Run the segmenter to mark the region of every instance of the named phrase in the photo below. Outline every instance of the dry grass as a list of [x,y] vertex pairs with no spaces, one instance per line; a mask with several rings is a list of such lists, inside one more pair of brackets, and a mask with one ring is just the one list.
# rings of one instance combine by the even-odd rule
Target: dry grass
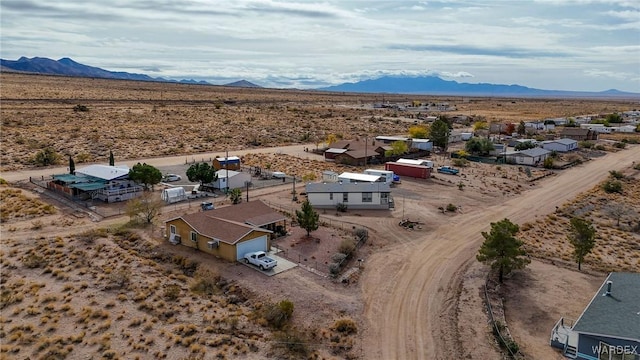
[[26,193],[22,189],[8,188],[3,185],[0,189],[0,220],[3,222],[13,219],[30,218],[34,218],[54,214],[56,213],[56,209],[53,205],[45,203],[34,197],[34,195]]
[[[231,88],[209,86],[69,78],[1,73],[0,77],[3,87],[1,108],[3,153],[0,159],[3,171],[31,166],[35,153],[48,146],[61,155],[72,155],[78,163],[96,161],[106,162],[111,149],[118,160],[165,155],[191,154],[222,151],[230,147],[236,149],[289,144],[323,142],[330,133],[350,139],[368,133],[378,135],[404,134],[414,122],[404,113],[389,109],[365,109],[363,105],[381,101],[380,95],[322,93],[305,91]],[[415,100],[426,102],[447,102],[458,109],[449,115],[482,116],[491,121],[516,121],[617,111],[633,107],[629,102],[583,100],[515,99],[475,98],[464,102],[461,98],[425,96],[384,95],[391,102],[404,102]],[[72,109],[79,104],[87,106],[88,112],[76,112]]]
[[[572,253],[573,248],[566,239],[570,228],[569,220],[575,216],[590,220],[596,230],[596,244],[591,254],[587,255],[583,266],[594,270],[606,272],[613,271],[637,271],[640,261],[640,226],[638,222],[640,205],[640,173],[631,169],[626,169],[627,176],[623,181],[623,194],[605,192],[600,185],[580,195],[575,199],[559,208],[556,212],[534,222],[523,224],[519,237],[524,240],[527,251],[533,256],[573,263]],[[628,210],[620,218],[619,226],[618,219],[611,215],[610,210],[612,204],[619,204]]]

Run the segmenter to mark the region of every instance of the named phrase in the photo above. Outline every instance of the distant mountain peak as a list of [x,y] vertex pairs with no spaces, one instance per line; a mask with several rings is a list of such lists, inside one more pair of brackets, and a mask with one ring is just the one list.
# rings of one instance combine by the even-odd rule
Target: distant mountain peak
[[246,80],[240,80],[238,81],[222,85],[225,86],[236,87],[255,88],[261,88],[261,86],[257,85]]

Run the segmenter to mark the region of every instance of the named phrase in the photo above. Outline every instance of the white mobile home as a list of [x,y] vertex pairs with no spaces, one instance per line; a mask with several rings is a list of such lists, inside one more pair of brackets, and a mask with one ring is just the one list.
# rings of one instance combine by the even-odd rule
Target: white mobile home
[[551,151],[541,148],[534,148],[521,151],[509,152],[505,153],[506,162],[510,163],[526,165],[536,166],[544,162],[545,159],[550,155]]
[[366,169],[364,172],[365,174],[372,175],[380,176],[383,180],[384,178],[384,183],[388,184],[392,184],[394,175],[393,171],[384,170],[372,169]]
[[561,139],[544,141],[540,144],[542,148],[550,151],[563,152],[568,152],[574,150],[578,148],[578,143],[576,140],[565,138]]
[[247,173],[230,170],[221,169],[216,172],[217,180],[213,183],[215,188],[222,190],[227,189],[245,188],[247,181],[251,182],[251,174]]
[[338,176],[338,181],[345,183],[364,183],[381,182],[385,181],[378,175],[365,174],[359,173],[344,172]]
[[348,209],[388,209],[393,208],[393,201],[391,195],[391,190],[389,185],[381,182],[371,183],[341,183],[310,183],[306,185],[306,189],[308,201],[313,207],[320,208],[335,208],[340,204],[346,205]]
[[427,139],[412,139],[411,142],[411,148],[416,149],[428,151],[432,151],[433,149],[433,143],[431,140]]

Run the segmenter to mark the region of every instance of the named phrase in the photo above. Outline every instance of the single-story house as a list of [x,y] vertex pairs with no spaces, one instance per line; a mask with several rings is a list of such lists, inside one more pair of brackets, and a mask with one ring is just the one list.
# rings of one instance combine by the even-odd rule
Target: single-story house
[[94,164],[76,170],[74,174],[58,174],[52,176],[53,180],[48,182],[47,187],[51,190],[62,193],[68,197],[81,200],[96,199],[110,203],[115,202],[128,200],[142,195],[144,188],[133,181],[129,179],[129,168],[125,166],[113,166]]
[[406,142],[408,146],[411,143],[412,139],[408,137],[402,136],[376,136],[375,139],[376,140],[384,144],[390,144],[397,141],[401,141]]
[[213,187],[219,189],[223,190],[227,188],[229,189],[244,188],[247,181],[251,182],[251,175],[248,173],[222,169],[217,171],[216,170],[217,180],[213,182]]
[[463,141],[462,138],[462,133],[458,132],[451,132],[449,136],[448,143],[455,143]]
[[269,251],[271,238],[277,234],[285,231],[286,219],[283,215],[275,211],[261,201],[257,200],[185,215],[167,220],[165,224],[166,238],[171,242],[175,244],[179,243],[222,258],[229,261],[235,261],[241,259],[247,252],[262,251]]
[[561,318],[551,330],[550,345],[562,350],[564,356],[580,360],[640,360],[640,273],[634,273],[612,272],[605,280],[590,302],[575,322]]
[[374,139],[363,138],[356,140],[341,140],[331,144],[329,148],[325,149],[324,154],[325,160],[332,161],[344,164],[359,166],[374,162],[379,158],[384,157],[385,152],[392,149],[383,143]]
[[432,151],[433,149],[433,142],[429,139],[417,139],[417,138],[411,140],[410,147],[412,149],[416,149],[426,151]]
[[338,182],[349,183],[358,183],[363,182],[361,183],[369,182],[367,183],[378,182],[384,182],[384,179],[381,178],[381,175],[376,175],[361,173],[344,172],[338,175]]
[[620,126],[610,127],[610,130],[613,132],[630,133],[634,133],[636,129],[636,126],[634,125],[624,125]]
[[393,208],[393,203],[390,185],[383,182],[366,182],[350,183],[339,182],[335,183],[308,183],[306,186],[307,199],[312,206],[318,208],[336,208],[338,204],[342,204],[346,205],[348,209],[388,209]]
[[577,141],[594,140],[598,140],[598,132],[594,130],[584,128],[564,127],[560,133],[561,138],[567,138],[572,139]]
[[541,144],[542,148],[550,151],[563,152],[568,152],[574,150],[578,148],[578,142],[575,140],[567,138],[560,139],[543,141]]
[[239,157],[235,156],[229,156],[231,157],[226,157],[214,158],[212,162],[212,167],[216,170],[224,169],[233,170],[239,170],[241,167],[241,161]]
[[510,163],[526,165],[537,166],[542,163],[551,153],[551,151],[545,149],[539,148],[532,148],[526,150],[510,152],[505,152],[505,159],[507,163]]

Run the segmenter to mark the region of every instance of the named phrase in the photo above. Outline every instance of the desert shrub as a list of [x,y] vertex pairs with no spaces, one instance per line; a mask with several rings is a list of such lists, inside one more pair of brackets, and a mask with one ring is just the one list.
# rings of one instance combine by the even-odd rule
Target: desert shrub
[[368,235],[368,230],[365,228],[357,228],[354,232],[356,237],[358,240],[359,241],[366,242],[368,239],[369,233]]
[[356,249],[356,245],[354,241],[350,239],[344,239],[340,244],[338,248],[338,252],[341,253],[346,254],[348,258],[355,250]]
[[41,256],[31,253],[33,254],[26,255],[22,258],[22,262],[25,267],[30,268],[43,268],[47,266],[47,261]]
[[580,141],[579,143],[579,147],[589,149],[593,148],[594,144],[593,142],[589,141]]
[[74,106],[73,109],[74,112],[85,112],[89,111],[89,108],[85,105],[77,104],[79,105]]
[[353,334],[357,333],[358,328],[356,322],[352,319],[348,317],[347,317],[336,320],[333,325],[332,329],[342,333],[349,334]]
[[451,203],[450,203],[446,206],[446,210],[450,212],[455,212],[457,210],[457,206]]
[[172,301],[177,299],[178,298],[180,294],[181,289],[180,285],[172,284],[165,287],[164,292],[164,297],[168,300]]
[[525,168],[525,174],[528,176],[526,177],[531,177],[532,175],[531,169],[528,167]]
[[347,255],[345,253],[339,252],[332,255],[331,260],[338,265],[347,258]]
[[469,162],[467,159],[463,158],[454,158],[456,159],[452,159],[452,163],[454,166],[461,167],[465,167],[467,166]]
[[624,178],[625,177],[623,173],[619,171],[614,170],[610,170],[609,173],[611,177],[616,179],[619,180]]
[[554,167],[554,161],[552,157],[549,157],[545,159],[543,163],[544,168],[551,169]]
[[338,203],[336,206],[336,210],[339,212],[346,212],[347,210],[347,205],[343,203]]
[[636,163],[638,164],[635,164],[633,168],[636,170],[640,170],[640,163]]
[[622,193],[622,184],[620,181],[614,180],[607,180],[602,186],[604,191],[608,193]]
[[264,313],[264,318],[270,326],[277,329],[281,329],[287,324],[291,317],[293,313],[294,309],[294,305],[291,301],[287,300],[283,300],[278,303],[274,303],[266,305]]
[[121,289],[119,288],[124,288],[129,285],[130,281],[130,272],[124,269],[120,269],[120,270],[111,273],[108,278],[109,280],[110,285],[116,288]]
[[617,142],[613,145],[615,148],[624,149],[626,147],[626,143],[624,142]]
[[46,166],[58,164],[60,160],[60,155],[56,151],[49,147],[48,147],[41,150],[35,155],[33,159],[33,163],[37,166]]
[[1,178],[0,179],[0,185],[8,185],[8,183],[5,179]]
[[194,276],[194,280],[190,288],[192,292],[202,295],[212,295],[216,293],[219,289],[218,284],[221,279],[220,275],[210,270],[201,268],[196,271]]
[[604,145],[600,144],[596,145],[595,145],[594,149],[597,150],[601,151],[605,151],[606,149],[606,147]]

